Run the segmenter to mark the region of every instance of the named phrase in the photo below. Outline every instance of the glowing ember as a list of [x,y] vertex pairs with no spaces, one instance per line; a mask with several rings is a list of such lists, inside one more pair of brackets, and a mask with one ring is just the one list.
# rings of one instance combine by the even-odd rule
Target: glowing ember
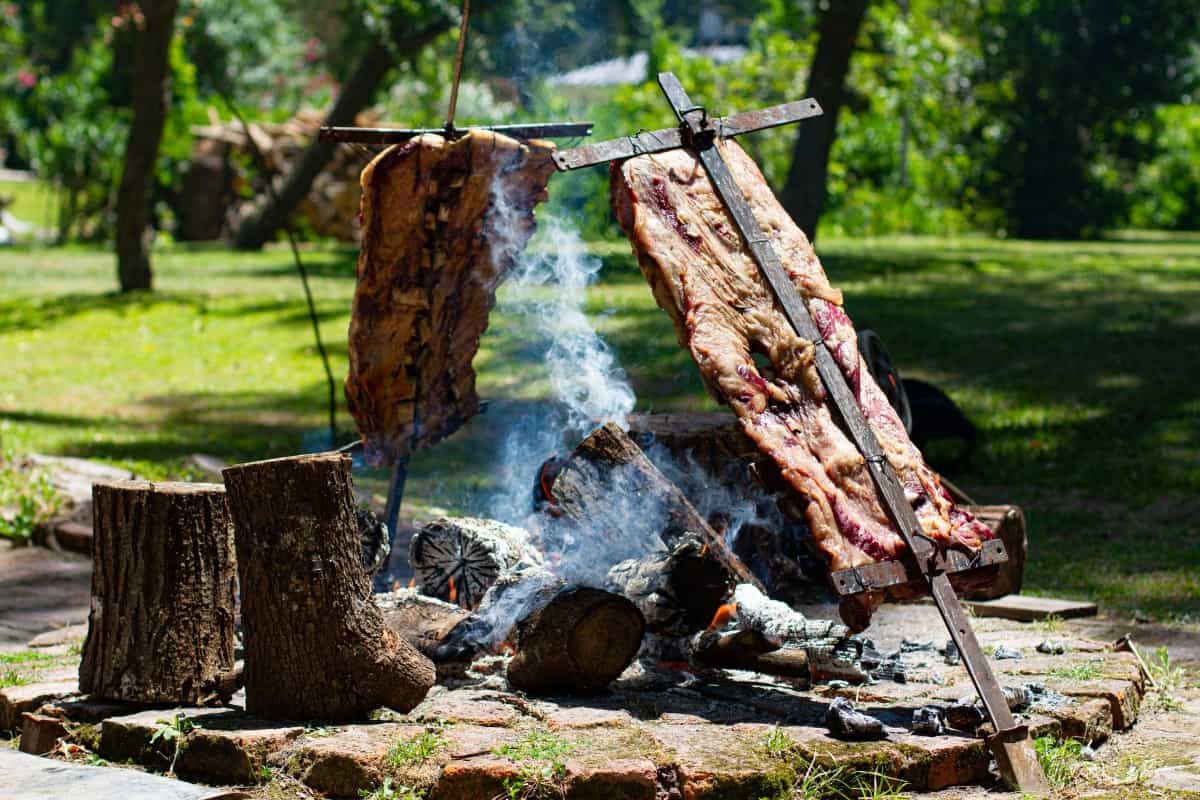
[[729,603],[720,606],[717,610],[707,629],[711,631],[721,628],[725,625],[736,615],[737,607],[735,604]]

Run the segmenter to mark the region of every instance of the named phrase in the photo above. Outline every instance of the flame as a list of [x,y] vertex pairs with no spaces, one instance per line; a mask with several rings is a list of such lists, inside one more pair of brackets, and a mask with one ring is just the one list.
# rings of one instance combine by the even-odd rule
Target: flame
[[711,631],[722,627],[732,619],[736,614],[737,608],[735,604],[728,603],[720,606],[717,610],[707,629]]
[[499,644],[497,649],[499,654],[512,656],[515,652],[515,648],[513,644],[507,640]]
[[458,599],[458,591],[453,577],[452,576],[448,578],[449,594],[448,592],[448,598],[450,603],[457,603]]
[[700,557],[704,557],[708,554],[709,548],[709,543],[704,543],[701,549],[700,553]]
[[[416,579],[414,575],[408,582],[407,587],[411,589],[415,587],[416,583]],[[399,582],[397,580],[397,585]]]
[[[400,583],[399,578],[393,581],[392,587],[392,591],[398,591],[400,588]],[[411,588],[411,583],[410,586]]]

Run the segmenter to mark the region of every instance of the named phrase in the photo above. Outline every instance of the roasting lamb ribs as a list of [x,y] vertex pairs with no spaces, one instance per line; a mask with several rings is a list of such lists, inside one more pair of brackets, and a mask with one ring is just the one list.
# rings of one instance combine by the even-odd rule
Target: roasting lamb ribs
[[[904,552],[903,540],[884,510],[864,459],[841,427],[815,367],[813,343],[798,336],[783,313],[695,154],[683,148],[613,163],[611,203],[660,306],[672,317],[681,344],[691,353],[711,394],[734,411],[747,435],[775,462],[789,487],[798,496],[815,543],[834,571],[896,558]],[[777,201],[756,165],[732,139],[718,139],[719,146],[753,211],[774,246],[900,480],[925,535],[941,546],[975,549],[993,535],[986,526],[955,505],[936,474],[926,464],[858,353],[855,330],[842,307],[842,293],[830,284],[808,240]],[[862,612],[882,598],[863,598]],[[866,625],[861,617],[846,621],[856,628]]]
[[472,131],[454,140],[426,134],[385,150],[362,172],[362,244],[349,335],[349,373],[344,385],[347,401],[373,464],[390,463],[451,434],[480,409],[472,362],[495,299],[496,288],[535,229],[533,207],[546,198],[546,184],[554,168],[550,156],[554,145],[541,141],[519,141],[493,132]]

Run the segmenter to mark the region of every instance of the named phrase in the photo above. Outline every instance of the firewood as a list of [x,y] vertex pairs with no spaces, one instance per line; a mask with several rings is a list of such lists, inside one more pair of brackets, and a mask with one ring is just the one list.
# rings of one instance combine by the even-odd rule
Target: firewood
[[687,635],[708,625],[728,594],[728,573],[720,562],[709,556],[699,538],[692,535],[685,535],[674,549],[661,551],[641,559],[628,559],[613,566],[608,572],[606,586],[632,600],[646,618],[647,630],[655,634],[679,636]]
[[[658,549],[657,543],[627,541],[638,524],[652,523],[662,543],[670,550],[675,548],[686,534],[697,536],[706,548],[705,554],[716,560],[726,571],[730,584],[749,583],[761,588],[761,583],[728,547],[723,538],[696,510],[679,489],[666,478],[628,435],[615,424],[608,423],[595,431],[580,444],[569,458],[558,467],[551,483],[546,488],[549,514],[542,532],[544,540],[573,535],[602,537],[615,544],[614,551],[631,550],[621,558],[639,557]],[[629,519],[631,513],[639,519]]]
[[123,481],[93,485],[94,539],[91,612],[79,675],[81,690],[100,698],[151,703],[195,703],[211,691],[234,666],[235,588],[234,546],[224,488],[215,484],[162,483]]
[[393,592],[375,595],[375,600],[382,612],[385,625],[392,631],[410,643],[421,653],[435,662],[441,661],[446,654],[440,650],[457,626],[474,619],[474,615],[459,606],[428,596],[411,589],[402,589]]
[[807,685],[810,681],[810,669],[807,651],[800,648],[782,648],[778,640],[773,640],[754,630],[746,629],[731,632],[703,631],[692,639],[692,657],[697,663],[710,667],[747,670],[780,677],[795,679]]
[[485,592],[502,573],[512,570],[527,553],[531,558],[535,552],[528,545],[528,533],[519,528],[489,519],[461,517],[437,519],[425,525],[415,533],[410,543],[409,558],[421,593],[469,608],[477,607]]
[[509,684],[515,689],[534,694],[565,693],[589,693],[601,690],[618,677],[631,662],[640,647],[645,628],[642,615],[629,599],[601,590],[584,586],[560,590],[544,605],[533,611],[518,624],[514,644],[516,652],[506,671]]
[[246,711],[269,718],[327,720],[360,718],[382,705],[406,712],[419,703],[435,680],[434,664],[385,626],[382,613],[373,601],[369,580],[363,568],[348,456],[326,453],[241,464],[223,470],[235,532],[241,593],[245,658]]

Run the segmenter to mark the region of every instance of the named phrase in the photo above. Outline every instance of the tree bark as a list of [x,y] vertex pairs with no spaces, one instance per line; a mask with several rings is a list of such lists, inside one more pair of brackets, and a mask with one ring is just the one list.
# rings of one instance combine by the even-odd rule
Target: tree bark
[[868,0],[831,0],[821,12],[818,27],[818,42],[810,70],[806,95],[815,98],[822,107],[824,114],[801,124],[794,147],[792,160],[786,181],[780,194],[782,204],[811,242],[815,240],[818,222],[826,199],[829,155],[835,139],[838,116],[846,98],[846,79],[859,30],[867,8]]
[[226,506],[224,487],[214,484],[127,482],[97,483],[93,488],[94,540],[91,613],[80,669],[80,690],[101,698],[152,703],[195,703],[216,689],[234,666],[235,576],[233,535]]
[[122,292],[152,289],[152,276],[146,232],[150,214],[150,196],[154,180],[156,163],[168,111],[170,74],[169,53],[177,5],[176,0],[143,0],[140,4],[143,23],[136,36],[132,80],[132,116],[117,201],[116,248],[119,284]]
[[628,599],[599,589],[579,587],[561,590],[545,605],[532,612],[519,623],[514,644],[517,651],[507,669],[507,678],[512,688],[530,693],[588,693],[601,690],[618,677],[631,662],[640,647],[644,631],[642,615]]
[[[347,80],[341,85],[336,101],[324,121],[324,126],[353,126],[358,113],[370,105],[396,63],[396,54],[410,53],[423,47],[451,26],[447,19],[405,36],[398,37],[391,43],[376,39],[370,43]],[[277,191],[267,194],[259,211],[242,221],[235,234],[234,245],[239,250],[259,250],[282,228],[297,205],[308,195],[313,182],[329,162],[338,144],[314,139],[296,162]]]
[[361,556],[348,456],[324,453],[243,464],[223,470],[235,531],[241,592],[245,661],[246,711],[271,718],[333,720],[359,718],[382,705],[406,712],[419,703],[435,679],[433,664],[385,626],[380,609],[375,605]]

